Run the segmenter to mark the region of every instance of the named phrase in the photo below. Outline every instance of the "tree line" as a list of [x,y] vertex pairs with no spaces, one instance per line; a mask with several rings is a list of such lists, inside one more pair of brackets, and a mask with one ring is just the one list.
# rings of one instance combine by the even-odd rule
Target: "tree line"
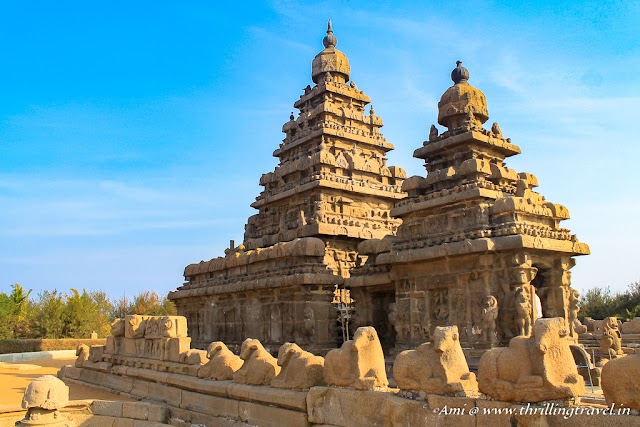
[[640,280],[630,284],[626,291],[613,293],[609,287],[595,287],[588,290],[581,296],[579,317],[582,321],[585,317],[590,317],[594,319],[601,319],[611,316],[615,316],[624,321],[640,316]]
[[160,298],[156,292],[144,291],[130,299],[126,296],[116,299],[110,299],[104,291],[91,291],[71,289],[68,293],[56,291],[42,291],[33,298],[31,290],[25,290],[21,284],[12,284],[10,293],[0,292],[0,339],[39,338],[89,338],[92,332],[97,332],[99,337],[106,337],[110,332],[110,325],[114,319],[129,314],[164,315],[176,315],[175,305],[165,297]]
[[[109,335],[111,322],[115,319],[130,314],[163,315],[176,315],[175,305],[165,297],[161,297],[155,292],[143,291],[131,299],[125,296],[117,299],[110,299],[104,291],[79,291],[73,288],[67,293],[56,291],[42,291],[34,298],[31,290],[26,290],[16,282],[9,293],[0,292],[0,339],[23,338],[89,338],[93,330],[103,337]],[[640,280],[629,285],[627,291],[614,293],[607,287],[595,287],[588,290],[581,296],[579,317],[582,321],[586,317],[597,319],[614,316],[622,320],[627,320],[640,315]]]

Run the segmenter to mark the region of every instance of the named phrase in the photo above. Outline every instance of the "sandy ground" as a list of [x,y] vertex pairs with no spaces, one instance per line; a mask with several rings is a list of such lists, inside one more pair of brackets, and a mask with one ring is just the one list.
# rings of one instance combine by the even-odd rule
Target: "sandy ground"
[[[43,375],[56,375],[61,366],[74,363],[75,358],[71,359],[40,359],[27,362],[7,363],[0,362],[0,411],[5,407],[11,407],[20,406],[24,392],[28,384],[35,379]],[[86,386],[74,384],[68,384],[70,388],[70,400],[96,399],[111,400],[132,400],[126,397]]]

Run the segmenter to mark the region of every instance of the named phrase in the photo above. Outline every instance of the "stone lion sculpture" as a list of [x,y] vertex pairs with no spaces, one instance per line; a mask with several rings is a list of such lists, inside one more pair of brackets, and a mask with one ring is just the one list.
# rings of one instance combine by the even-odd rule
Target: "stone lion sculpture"
[[614,359],[604,365],[601,374],[601,385],[607,405],[611,406],[614,402],[617,407],[628,407],[636,410],[640,410],[640,383],[637,378],[640,378],[640,355],[627,355],[626,357]]
[[268,352],[257,339],[247,338],[241,346],[241,350],[240,357],[244,362],[238,371],[233,374],[233,381],[238,383],[256,385],[269,385],[280,371],[280,368],[277,363],[277,359],[271,356]]
[[202,366],[198,373],[198,377],[203,378],[207,378],[215,380],[232,380],[234,373],[238,371],[243,365],[243,360],[228,349],[226,345],[220,341],[213,342],[208,346],[207,353],[209,360],[206,364]]
[[376,330],[372,327],[361,327],[354,333],[354,338],[343,343],[341,348],[329,351],[325,357],[324,381],[328,385],[346,387],[364,390],[373,390],[377,387],[388,387],[388,382],[385,370],[385,363],[382,348]]
[[90,350],[88,345],[82,343],[77,346],[76,350],[76,354],[77,358],[74,364],[75,367],[83,367],[84,362],[88,360],[89,358],[89,354]]
[[414,350],[406,350],[397,355],[393,367],[393,376],[399,388],[404,390],[423,391],[430,394],[440,394],[445,395],[471,391],[477,393],[478,387],[475,374],[470,372],[464,354],[460,345],[458,330],[457,326],[449,326],[445,327],[436,327],[433,336],[433,343],[423,343]]
[[286,343],[279,348],[277,363],[281,368],[280,374],[271,381],[271,387],[293,389],[308,389],[312,387],[324,385],[324,358],[320,356],[316,356],[309,352],[302,350],[299,346],[294,343]]
[[621,335],[618,324],[618,321],[616,317],[607,317],[602,322],[602,331],[603,335],[600,341],[601,345],[599,351],[602,354],[610,356],[614,358],[620,355],[624,354],[622,347]]
[[536,402],[548,400],[573,398],[585,392],[585,384],[583,378],[579,375],[566,337],[569,331],[564,318],[544,318],[536,320],[531,337],[518,336],[510,340],[508,348],[495,348],[488,351],[481,357],[478,374],[479,390],[497,400],[524,402]]

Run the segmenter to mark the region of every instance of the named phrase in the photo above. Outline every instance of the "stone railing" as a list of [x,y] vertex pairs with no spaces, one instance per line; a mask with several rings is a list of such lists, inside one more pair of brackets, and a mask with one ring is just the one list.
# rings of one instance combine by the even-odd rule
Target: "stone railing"
[[[437,327],[433,334],[433,341],[398,354],[393,367],[393,377],[398,388],[389,388],[383,352],[374,327],[362,327],[341,348],[332,350],[323,358],[304,351],[294,343],[286,343],[279,350],[277,358],[268,353],[257,339],[244,340],[239,356],[235,355],[221,342],[212,342],[207,351],[189,349],[185,318],[177,316],[161,317],[128,316],[114,323],[114,334],[105,345],[79,349],[75,366],[64,367],[59,374],[62,379],[103,387],[147,401],[165,402],[172,417],[209,426],[228,425],[231,419],[239,425],[278,426],[307,426],[317,424],[339,426],[410,426],[435,425],[443,422],[442,417],[453,417],[450,422],[465,425],[477,425],[490,419],[493,426],[512,426],[514,420],[525,423],[527,417],[545,418],[546,426],[562,425],[567,416],[592,414],[579,419],[582,426],[602,425],[604,407],[587,406],[579,401],[585,393],[585,384],[578,372],[566,338],[566,326],[562,318],[538,319],[531,337],[515,337],[508,348],[489,349],[481,358],[477,379],[469,369],[460,345],[457,326]],[[635,425],[639,422],[636,385],[631,381],[619,381],[614,390],[605,388],[605,398],[617,425]],[[626,371],[637,369],[639,356],[627,356],[625,363],[609,362],[612,378],[606,380],[607,370],[603,370],[603,387],[614,380],[633,377]]]

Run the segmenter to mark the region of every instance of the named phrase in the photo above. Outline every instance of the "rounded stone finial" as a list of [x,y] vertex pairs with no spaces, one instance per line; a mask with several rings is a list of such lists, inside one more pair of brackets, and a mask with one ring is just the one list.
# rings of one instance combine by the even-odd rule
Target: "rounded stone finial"
[[334,47],[337,45],[337,38],[333,35],[332,24],[331,20],[328,20],[327,34],[323,39],[323,44],[325,48]]
[[469,78],[469,73],[467,69],[462,66],[462,62],[458,60],[457,62],[456,60],[456,68],[452,70],[451,74],[451,78],[452,80],[455,84],[462,83],[466,83]]
[[327,33],[323,40],[324,49],[316,55],[312,63],[312,79],[314,83],[326,82],[337,83],[344,83],[349,81],[350,68],[348,59],[344,54],[334,47],[337,45],[337,40],[333,33],[331,20],[328,20]]
[[40,408],[50,410],[56,410],[62,408],[68,404],[69,398],[69,389],[66,384],[54,376],[50,375],[46,375],[38,378],[31,382],[27,387],[24,394],[22,405],[23,409]]

